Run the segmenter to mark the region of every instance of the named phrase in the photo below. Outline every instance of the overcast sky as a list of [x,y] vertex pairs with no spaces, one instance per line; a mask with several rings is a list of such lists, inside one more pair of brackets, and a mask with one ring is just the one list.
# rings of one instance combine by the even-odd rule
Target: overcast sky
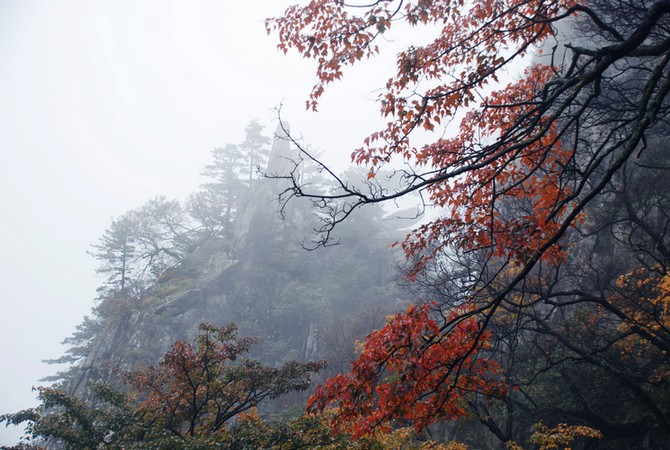
[[[371,68],[352,73],[349,82],[326,93],[319,115],[304,112],[304,103],[314,81],[312,64],[277,52],[275,38],[266,36],[262,19],[279,14],[292,2],[276,0],[223,1],[131,0],[0,0],[0,242],[0,329],[2,369],[0,373],[0,415],[36,405],[31,387],[39,385],[38,379],[56,371],[40,361],[61,356],[64,349],[60,344],[94,305],[95,290],[102,280],[94,273],[95,261],[85,253],[116,217],[158,195],[182,199],[200,184],[199,174],[213,147],[241,141],[246,123],[257,117],[271,134],[276,125],[274,108],[283,102],[284,118],[315,147],[329,152],[333,160],[347,161],[352,150],[369,130],[360,126],[375,109],[373,89],[385,81],[368,76]],[[15,444],[19,431],[0,427],[0,444]],[[351,109],[343,100],[358,102]]]

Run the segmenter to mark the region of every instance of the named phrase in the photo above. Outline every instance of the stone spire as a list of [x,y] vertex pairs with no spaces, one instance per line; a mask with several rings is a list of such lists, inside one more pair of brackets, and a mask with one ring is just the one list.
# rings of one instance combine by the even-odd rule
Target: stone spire
[[269,177],[278,176],[280,177],[289,175],[294,168],[299,156],[296,151],[291,149],[291,141],[289,137],[290,129],[289,124],[285,122],[281,122],[277,127],[274,135],[272,148],[269,157],[266,169],[266,173]]

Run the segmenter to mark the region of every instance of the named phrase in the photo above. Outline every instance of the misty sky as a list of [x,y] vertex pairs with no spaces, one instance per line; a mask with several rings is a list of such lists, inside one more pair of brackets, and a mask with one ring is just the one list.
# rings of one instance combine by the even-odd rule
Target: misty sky
[[[241,141],[247,121],[258,118],[270,134],[276,125],[274,108],[283,102],[283,116],[317,148],[329,151],[334,160],[348,161],[350,153],[369,129],[360,127],[366,114],[375,113],[373,88],[384,84],[366,75],[365,69],[352,73],[349,82],[326,93],[319,115],[304,112],[304,103],[313,83],[313,66],[294,55],[285,56],[276,50],[274,37],[266,36],[262,19],[282,12],[290,2],[275,0],[227,1],[113,0],[0,0],[0,198],[3,212],[0,224],[0,283],[2,287],[0,323],[2,369],[0,373],[0,414],[35,406],[33,387],[40,384],[38,379],[56,371],[39,361],[63,355],[60,344],[94,305],[95,290],[102,280],[95,273],[95,261],[85,253],[116,217],[158,195],[182,199],[201,183],[198,175],[214,147]],[[0,427],[0,444],[15,444],[19,431]],[[357,100],[356,108],[349,108],[341,99]]]

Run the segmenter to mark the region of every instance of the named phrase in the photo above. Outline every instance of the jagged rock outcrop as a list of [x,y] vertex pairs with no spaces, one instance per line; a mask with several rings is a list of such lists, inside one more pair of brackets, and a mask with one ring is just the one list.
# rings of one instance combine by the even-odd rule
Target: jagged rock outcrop
[[[235,321],[242,336],[258,336],[259,342],[251,356],[271,365],[291,360],[320,359],[333,348],[325,331],[338,322],[342,334],[353,316],[367,308],[396,305],[399,299],[393,268],[394,258],[388,247],[389,225],[381,222],[382,212],[363,215],[349,232],[351,238],[335,248],[314,252],[306,252],[300,244],[312,230],[307,220],[311,215],[309,203],[293,202],[282,220],[277,211],[277,194],[284,179],[258,179],[239,200],[231,235],[210,238],[184,257],[180,264],[167,270],[158,277],[154,285],[139,296],[107,298],[98,309],[99,330],[90,338],[86,355],[65,379],[70,393],[86,398],[88,381],[119,383],[119,373],[130,369],[137,364],[145,365],[157,362],[174,341],[194,337],[199,323],[206,322],[221,325]],[[295,153],[279,126],[265,173],[283,175],[294,169]],[[354,239],[362,226],[369,237],[376,230],[383,239]]]

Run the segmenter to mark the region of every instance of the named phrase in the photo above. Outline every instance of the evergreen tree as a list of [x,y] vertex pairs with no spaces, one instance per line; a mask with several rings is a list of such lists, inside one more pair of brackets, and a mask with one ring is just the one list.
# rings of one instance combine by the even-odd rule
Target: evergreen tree
[[124,292],[133,282],[134,269],[133,265],[136,260],[135,224],[130,214],[126,214],[120,218],[112,221],[111,226],[105,231],[98,244],[93,245],[95,252],[88,252],[101,263],[96,271],[109,277],[99,290],[103,292],[115,291]]
[[271,141],[269,137],[262,135],[263,126],[258,123],[258,120],[252,120],[245,129],[245,139],[240,147],[244,152],[248,174],[248,184],[251,188],[254,179],[258,177],[258,173],[260,169],[265,167],[270,152],[267,146]]
[[202,186],[202,190],[191,196],[187,208],[189,212],[202,226],[207,235],[215,236],[230,230],[230,226],[235,220],[238,209],[239,199],[244,190],[244,184],[241,180],[245,169],[245,163],[243,154],[238,146],[233,144],[228,144],[224,147],[219,147],[212,150],[212,162],[206,166],[201,174],[210,180]]

